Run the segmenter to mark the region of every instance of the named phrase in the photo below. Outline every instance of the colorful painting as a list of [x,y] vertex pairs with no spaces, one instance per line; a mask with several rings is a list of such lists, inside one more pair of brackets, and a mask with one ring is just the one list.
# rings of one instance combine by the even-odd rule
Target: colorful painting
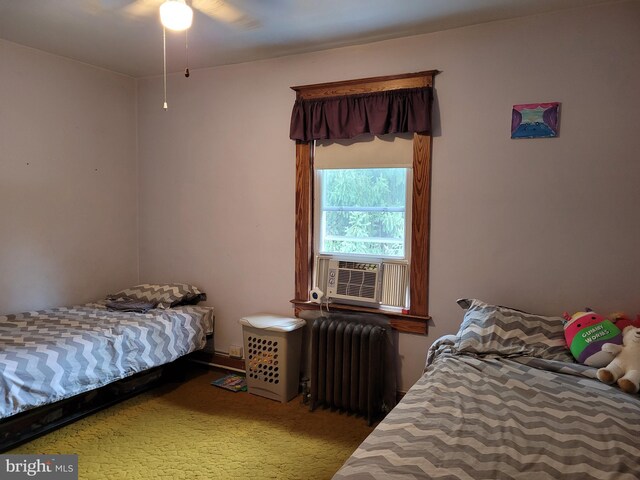
[[556,102],[550,103],[541,103],[514,105],[512,112],[511,139],[534,138],[545,138],[558,136],[559,118],[559,109],[560,103]]

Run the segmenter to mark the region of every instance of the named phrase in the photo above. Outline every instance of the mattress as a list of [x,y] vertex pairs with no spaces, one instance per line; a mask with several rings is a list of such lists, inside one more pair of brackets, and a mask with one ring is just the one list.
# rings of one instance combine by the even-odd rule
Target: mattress
[[595,369],[576,364],[526,356],[478,355],[457,352],[445,342],[436,342],[429,356],[429,364],[421,378],[353,454],[335,476],[336,480],[388,479],[493,480],[501,479],[630,480],[640,478],[640,442],[640,396],[628,394],[595,380]]
[[212,329],[212,309],[207,307],[185,306],[168,309],[154,309],[145,314],[108,310],[103,303],[92,303],[87,305],[56,308],[13,315],[0,316],[0,418],[5,418],[20,412],[51,403],[88,391],[148,369],[165,364],[205,346],[205,334]]

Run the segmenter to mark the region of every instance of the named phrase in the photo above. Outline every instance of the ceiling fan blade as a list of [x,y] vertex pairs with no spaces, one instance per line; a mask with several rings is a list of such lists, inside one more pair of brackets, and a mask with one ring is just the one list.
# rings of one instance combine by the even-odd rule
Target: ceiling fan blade
[[136,0],[126,5],[122,10],[125,14],[130,15],[136,17],[148,16],[155,13],[158,14],[160,5],[163,3],[163,0]]
[[192,7],[215,20],[234,25],[246,29],[253,29],[261,25],[259,21],[251,17],[236,7],[222,0],[192,0]]
[[77,2],[77,6],[92,14],[99,15],[106,13],[114,13],[126,8],[127,5],[134,3],[139,0],[85,0],[81,2]]

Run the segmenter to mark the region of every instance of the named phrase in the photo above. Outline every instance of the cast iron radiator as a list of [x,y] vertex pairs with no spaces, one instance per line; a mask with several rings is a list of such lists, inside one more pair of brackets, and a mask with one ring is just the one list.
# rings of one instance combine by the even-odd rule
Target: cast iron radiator
[[384,329],[378,326],[351,321],[317,318],[313,323],[311,334],[310,409],[313,410],[319,406],[329,407],[333,410],[339,410],[364,415],[371,426],[375,416],[382,413],[383,397],[383,368],[384,358],[383,341]]

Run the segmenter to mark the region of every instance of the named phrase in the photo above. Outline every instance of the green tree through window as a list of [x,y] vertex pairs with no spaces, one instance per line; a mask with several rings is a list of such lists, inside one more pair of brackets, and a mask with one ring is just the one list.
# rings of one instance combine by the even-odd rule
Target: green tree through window
[[372,169],[330,169],[321,171],[321,228],[320,249],[322,253],[349,253],[397,257],[405,257],[406,200],[407,168],[374,168]]

